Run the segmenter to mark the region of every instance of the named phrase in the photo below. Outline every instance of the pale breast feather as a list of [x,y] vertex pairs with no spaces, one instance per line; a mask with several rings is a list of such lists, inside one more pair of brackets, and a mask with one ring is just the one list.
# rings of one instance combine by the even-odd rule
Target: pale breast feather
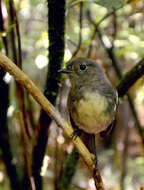
[[85,131],[91,133],[98,133],[106,128],[111,122],[111,116],[105,112],[108,106],[108,102],[106,97],[101,95],[98,93],[85,93],[84,97],[79,100],[79,101],[74,103],[75,110],[76,112],[71,115],[73,115],[73,119],[78,126]]

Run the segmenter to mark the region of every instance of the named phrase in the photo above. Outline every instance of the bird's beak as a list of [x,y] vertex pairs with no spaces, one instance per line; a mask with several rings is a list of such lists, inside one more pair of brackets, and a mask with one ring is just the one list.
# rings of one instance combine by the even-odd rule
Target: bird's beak
[[58,71],[59,73],[63,73],[68,74],[72,72],[72,71],[69,70],[65,68],[60,69]]

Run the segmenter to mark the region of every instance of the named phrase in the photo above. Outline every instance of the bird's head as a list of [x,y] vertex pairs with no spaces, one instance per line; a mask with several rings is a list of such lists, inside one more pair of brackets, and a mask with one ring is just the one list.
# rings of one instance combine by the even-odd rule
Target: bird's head
[[66,68],[60,69],[59,72],[69,74],[70,80],[78,80],[89,79],[93,77],[94,76],[98,78],[102,76],[103,76],[104,71],[102,67],[97,64],[96,62],[86,58],[77,58],[75,59],[74,59],[70,61],[66,64]]

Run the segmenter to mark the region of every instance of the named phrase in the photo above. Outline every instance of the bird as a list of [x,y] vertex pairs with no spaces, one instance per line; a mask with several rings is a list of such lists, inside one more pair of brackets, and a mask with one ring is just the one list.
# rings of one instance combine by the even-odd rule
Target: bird
[[118,94],[116,89],[111,83],[107,77],[103,68],[96,61],[86,58],[81,57],[70,60],[66,65],[66,68],[59,69],[59,72],[63,73],[68,74],[70,81],[71,85],[70,90],[68,97],[68,110],[73,121],[76,126],[81,130],[89,134],[93,134],[95,135],[100,133],[106,131],[115,118],[118,102]]

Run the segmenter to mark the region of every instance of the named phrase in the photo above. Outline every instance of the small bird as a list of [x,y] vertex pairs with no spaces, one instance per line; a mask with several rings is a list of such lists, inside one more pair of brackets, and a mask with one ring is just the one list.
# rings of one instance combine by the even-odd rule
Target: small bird
[[92,134],[97,134],[101,132],[106,130],[108,126],[112,123],[115,117],[118,101],[118,95],[115,87],[111,84],[106,75],[103,68],[98,64],[94,61],[86,58],[77,58],[68,62],[65,69],[60,69],[59,72],[68,73],[71,85],[69,94],[68,99],[68,109],[71,117],[77,127],[87,133]]

